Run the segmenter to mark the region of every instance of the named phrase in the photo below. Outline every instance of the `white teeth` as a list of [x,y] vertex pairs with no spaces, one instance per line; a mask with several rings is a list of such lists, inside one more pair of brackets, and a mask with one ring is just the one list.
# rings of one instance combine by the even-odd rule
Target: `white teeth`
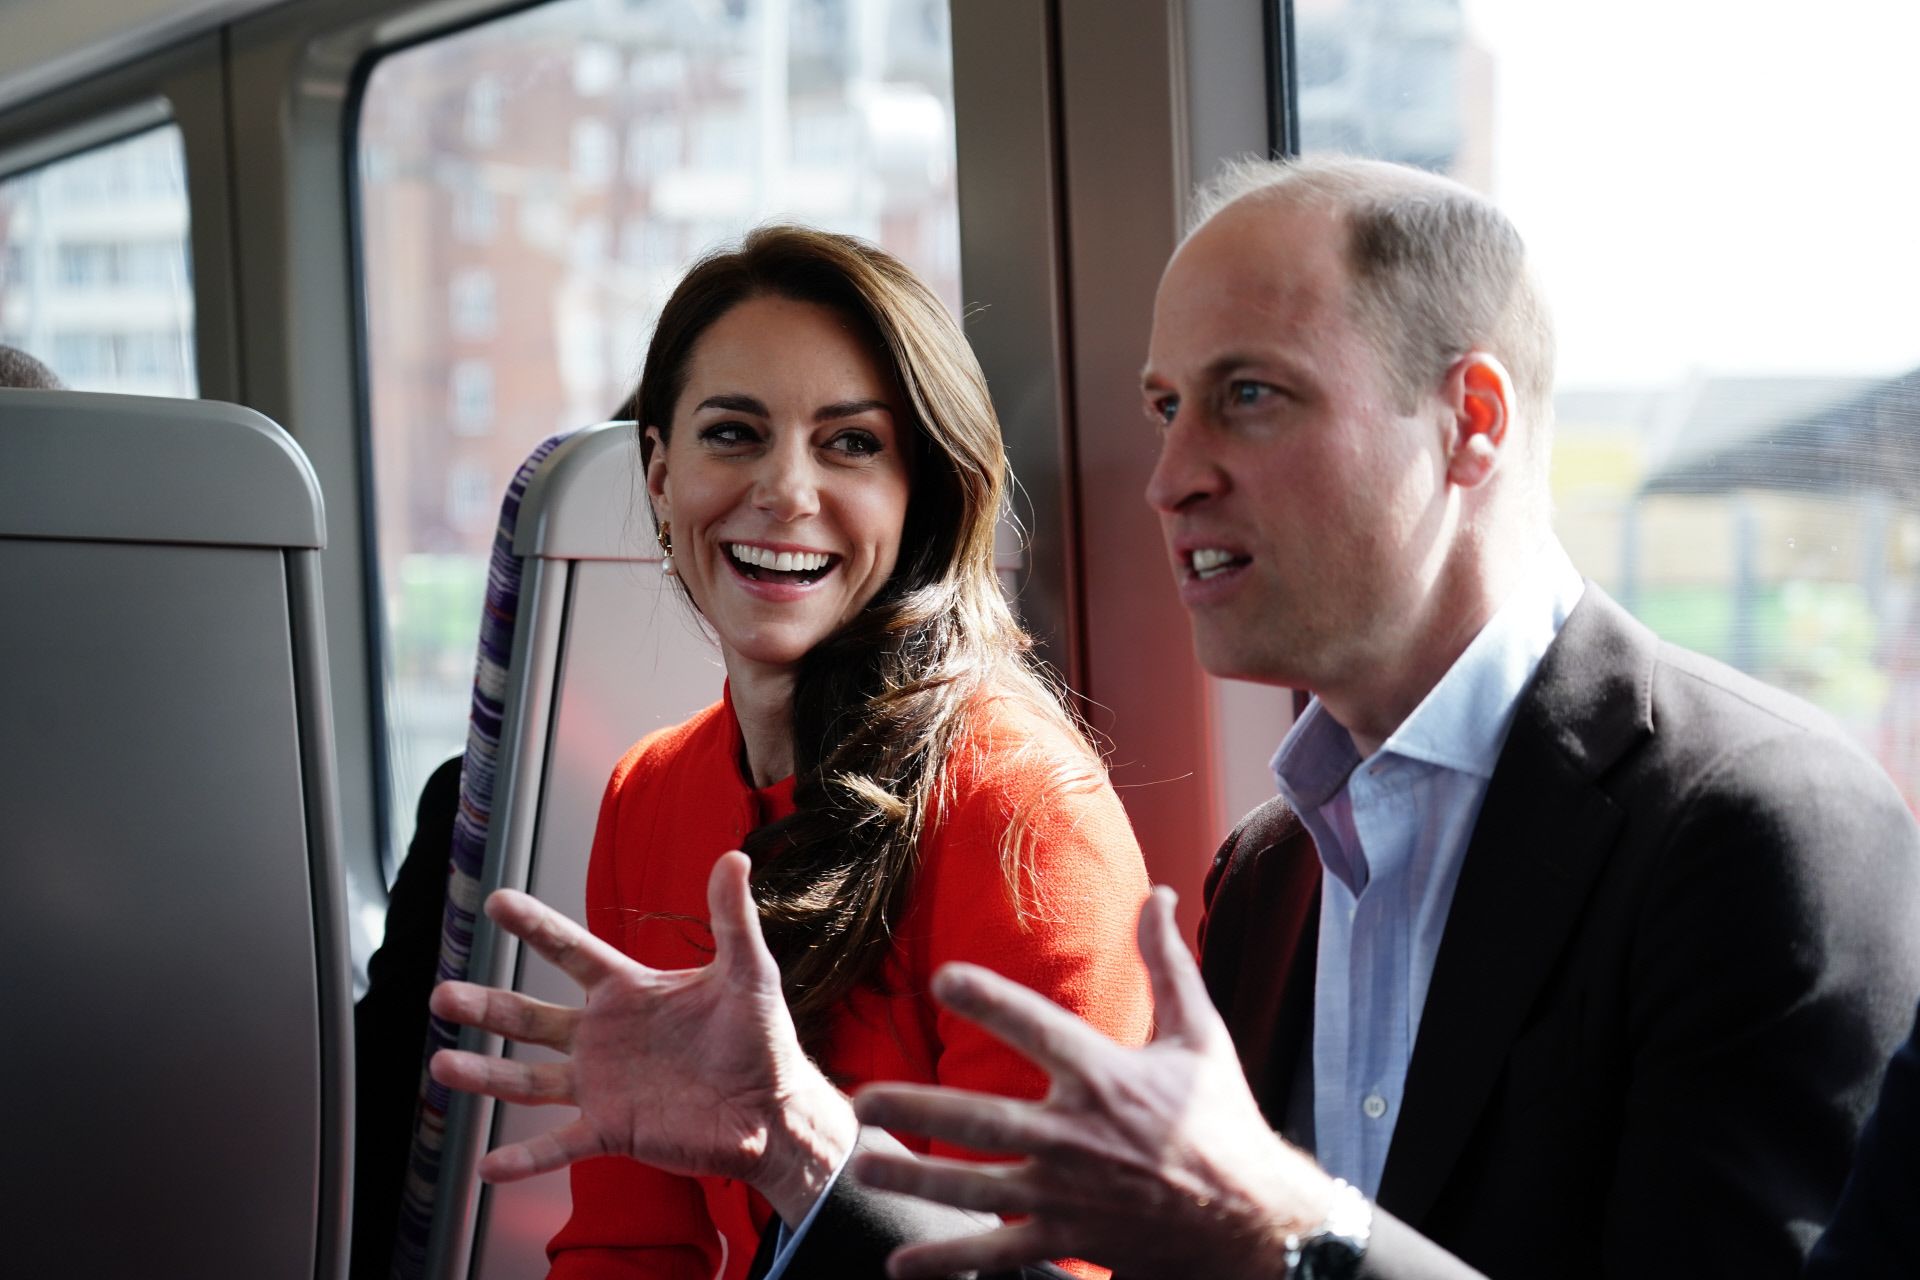
[[1230,552],[1216,548],[1200,548],[1189,553],[1189,565],[1196,577],[1204,579],[1215,575],[1236,558]]
[[807,572],[826,568],[832,557],[824,553],[809,553],[779,552],[746,544],[728,544],[729,555],[741,563],[778,572]]

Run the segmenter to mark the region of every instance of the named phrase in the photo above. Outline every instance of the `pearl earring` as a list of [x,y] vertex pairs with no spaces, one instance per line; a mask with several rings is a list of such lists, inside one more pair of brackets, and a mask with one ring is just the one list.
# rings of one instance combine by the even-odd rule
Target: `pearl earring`
[[657,531],[657,540],[662,553],[662,573],[667,576],[677,576],[673,559],[673,549],[669,522],[662,521]]

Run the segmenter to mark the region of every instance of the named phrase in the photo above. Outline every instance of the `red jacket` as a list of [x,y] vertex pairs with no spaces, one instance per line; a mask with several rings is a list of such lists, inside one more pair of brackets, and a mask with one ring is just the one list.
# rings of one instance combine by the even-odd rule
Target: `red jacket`
[[[916,884],[878,985],[852,995],[830,1029],[820,1066],[843,1089],[875,1079],[931,1082],[1027,1098],[1045,1093],[1045,1074],[990,1035],[942,1010],[927,993],[930,975],[946,961],[966,960],[989,967],[1044,994],[1123,1042],[1141,1044],[1151,1028],[1151,996],[1134,940],[1135,920],[1149,885],[1128,820],[1103,774],[1093,787],[1062,788],[1056,771],[1084,754],[1055,727],[1011,699],[990,704],[950,759],[951,800],[929,823]],[[706,883],[713,862],[756,827],[792,811],[792,779],[757,792],[741,775],[742,739],[730,705],[725,701],[637,743],[616,767],[603,801],[587,878],[587,923],[594,932],[650,967],[688,968],[708,962],[710,939],[704,927],[664,916],[707,918]],[[554,1277],[662,1277],[733,1280],[744,1277],[771,1211],[763,1199],[735,1180],[675,1176],[624,1158],[601,1158],[573,1166],[573,1216],[549,1245]],[[1017,913],[1001,869],[1000,836],[1016,812],[1027,819],[1034,873],[1027,919]],[[969,1155],[935,1143],[938,1154]]]

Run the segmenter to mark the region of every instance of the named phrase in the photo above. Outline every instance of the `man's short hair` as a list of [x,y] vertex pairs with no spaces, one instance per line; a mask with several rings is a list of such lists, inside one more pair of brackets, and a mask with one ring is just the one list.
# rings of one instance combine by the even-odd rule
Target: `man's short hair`
[[33,356],[12,346],[0,344],[0,388],[39,390],[63,390],[65,386],[49,367]]
[[1403,413],[1434,387],[1448,368],[1471,349],[1494,354],[1507,367],[1529,426],[1529,446],[1543,457],[1550,425],[1555,344],[1550,316],[1515,227],[1490,201],[1460,184],[1429,172],[1387,162],[1340,157],[1310,157],[1281,161],[1246,159],[1233,162],[1198,194],[1190,221],[1189,236],[1227,206],[1250,198],[1322,203],[1339,214],[1349,233],[1346,252],[1357,322],[1381,354]]

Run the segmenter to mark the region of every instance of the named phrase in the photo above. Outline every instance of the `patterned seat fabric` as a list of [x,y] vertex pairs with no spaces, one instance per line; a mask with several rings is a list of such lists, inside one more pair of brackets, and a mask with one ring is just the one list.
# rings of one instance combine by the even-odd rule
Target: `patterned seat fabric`
[[[518,516],[525,489],[548,456],[573,432],[552,436],[536,447],[518,469],[503,498],[489,565],[467,739],[461,771],[458,809],[454,823],[436,983],[467,978],[492,810],[504,704],[521,589],[523,562],[513,551]],[[421,1068],[419,1098],[392,1263],[393,1280],[415,1280],[423,1274],[440,1173],[451,1090],[430,1078],[424,1065],[438,1050],[455,1046],[458,1026],[434,1016],[430,1021]]]

